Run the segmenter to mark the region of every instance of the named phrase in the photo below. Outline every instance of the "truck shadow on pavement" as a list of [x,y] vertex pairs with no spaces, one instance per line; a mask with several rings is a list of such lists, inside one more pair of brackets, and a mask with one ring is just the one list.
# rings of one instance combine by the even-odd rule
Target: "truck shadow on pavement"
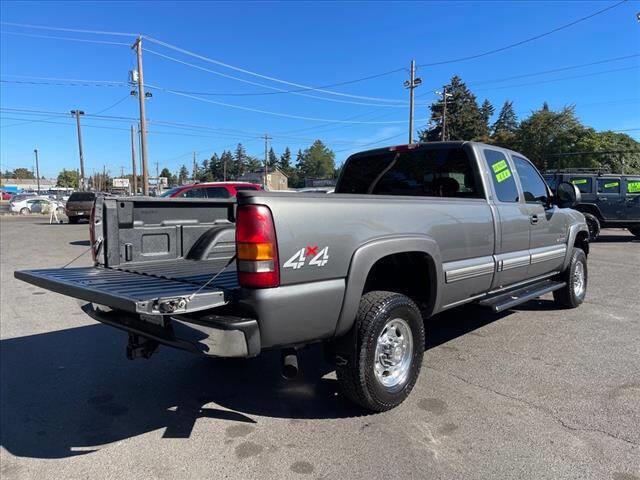
[[[297,419],[343,418],[367,414],[340,396],[335,378],[322,378],[334,370],[325,360],[320,346],[309,347],[299,355],[303,377],[287,382],[279,376],[279,352],[267,352],[254,360],[212,360],[163,347],[151,360],[131,362],[125,359],[126,334],[98,324],[29,336],[8,339],[0,341],[0,444],[13,455],[36,458],[62,458],[94,452],[102,445],[162,429],[164,438],[189,438],[196,422],[206,419],[245,423],[258,423],[252,415]],[[501,318],[475,306],[444,313],[428,321],[429,340],[425,348],[432,348]]]

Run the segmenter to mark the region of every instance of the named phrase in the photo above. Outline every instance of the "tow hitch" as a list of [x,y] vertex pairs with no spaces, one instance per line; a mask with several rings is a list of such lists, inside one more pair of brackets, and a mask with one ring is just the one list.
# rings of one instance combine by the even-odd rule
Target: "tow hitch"
[[126,348],[126,354],[128,360],[133,360],[140,358],[148,359],[157,351],[159,344],[157,341],[133,333],[129,333],[128,340],[128,344]]

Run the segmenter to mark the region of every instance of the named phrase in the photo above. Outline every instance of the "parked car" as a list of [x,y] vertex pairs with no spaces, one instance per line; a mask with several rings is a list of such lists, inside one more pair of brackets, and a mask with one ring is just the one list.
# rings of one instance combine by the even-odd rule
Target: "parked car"
[[70,224],[75,224],[81,219],[89,219],[96,197],[96,193],[92,192],[73,192],[67,201],[66,204],[65,210]]
[[173,188],[162,193],[159,197],[170,198],[229,198],[237,196],[238,191],[242,191],[251,190],[251,191],[262,190],[262,186],[257,184],[245,182],[206,182],[186,185]]
[[10,200],[14,195],[13,193],[6,191],[2,190],[1,193],[1,199],[4,200]]
[[16,278],[87,302],[82,310],[96,320],[129,332],[128,358],[149,358],[161,344],[212,357],[253,357],[268,349],[282,349],[282,373],[289,378],[297,373],[297,351],[308,344],[322,342],[337,371],[337,379],[345,396],[367,409],[384,412],[400,404],[411,392],[421,369],[425,345],[424,318],[470,302],[501,312],[552,291],[558,308],[575,308],[583,302],[587,287],[588,229],[582,214],[570,208],[579,202],[580,193],[575,185],[561,182],[553,195],[534,165],[520,153],[476,142],[434,142],[377,149],[352,155],[345,163],[333,195],[294,195],[256,190],[239,192],[237,199],[184,202],[144,198],[97,198],[90,231],[95,267],[17,271]]
[[598,236],[601,228],[625,228],[640,239],[640,175],[629,175],[605,173],[595,169],[566,169],[546,172],[544,178],[552,189],[561,182],[569,182],[575,185],[581,192],[581,202],[574,208],[584,214],[590,233],[590,240],[594,241]]
[[33,196],[29,195],[25,197],[18,195],[11,200],[9,204],[11,212],[26,215],[32,213],[43,213],[47,211],[51,208],[55,208],[62,212],[63,208],[59,203],[52,200],[47,197],[41,196]]

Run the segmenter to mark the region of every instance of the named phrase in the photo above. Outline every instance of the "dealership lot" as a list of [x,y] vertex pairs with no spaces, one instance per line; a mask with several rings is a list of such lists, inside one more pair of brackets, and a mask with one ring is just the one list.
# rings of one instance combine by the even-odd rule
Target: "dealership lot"
[[[306,350],[300,358],[304,376],[293,383],[280,379],[277,351],[249,361],[215,361],[164,348],[150,360],[130,362],[125,357],[126,334],[93,322],[80,311],[77,301],[14,280],[15,269],[62,266],[88,248],[88,225],[48,225],[48,217],[0,217],[1,251],[0,396],[0,476],[4,479],[29,478],[257,478],[585,478],[625,480],[640,478],[640,244],[625,230],[605,230],[589,256],[590,282],[586,303],[577,310],[557,310],[547,297],[497,316],[474,306],[450,311],[427,322],[428,345],[421,377],[409,399],[400,407],[385,414],[365,415],[340,396],[333,373],[317,347]],[[89,265],[90,257],[86,254],[73,265]]]

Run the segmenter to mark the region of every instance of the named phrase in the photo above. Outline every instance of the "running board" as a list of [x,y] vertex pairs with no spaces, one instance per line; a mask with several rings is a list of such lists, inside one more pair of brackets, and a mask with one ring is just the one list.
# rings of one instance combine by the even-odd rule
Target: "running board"
[[546,294],[562,288],[566,286],[566,282],[562,282],[549,280],[544,281],[523,287],[501,294],[483,299],[478,302],[480,305],[490,307],[495,312],[501,312]]

